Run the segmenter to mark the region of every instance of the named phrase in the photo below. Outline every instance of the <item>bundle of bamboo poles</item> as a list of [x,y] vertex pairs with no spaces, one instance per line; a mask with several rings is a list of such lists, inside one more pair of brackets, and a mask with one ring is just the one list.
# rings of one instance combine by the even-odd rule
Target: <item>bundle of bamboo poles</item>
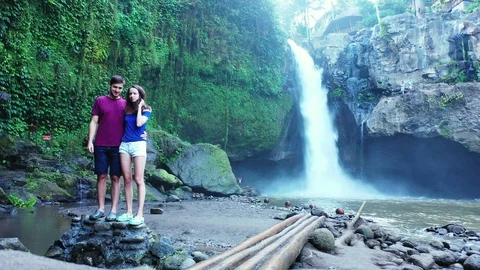
[[325,221],[325,217],[312,216],[311,214],[298,214],[291,217],[261,233],[218,255],[198,263],[188,268],[188,270],[214,270],[239,269],[243,270],[254,269],[276,269],[280,270],[287,269],[291,266],[308,240],[309,235]]

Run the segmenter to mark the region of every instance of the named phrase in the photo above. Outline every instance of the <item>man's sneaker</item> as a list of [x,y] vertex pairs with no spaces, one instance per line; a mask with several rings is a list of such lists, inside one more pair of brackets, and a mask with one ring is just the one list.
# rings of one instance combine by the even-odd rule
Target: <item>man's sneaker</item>
[[89,219],[92,220],[97,220],[101,218],[105,217],[105,216],[104,212],[97,210],[96,211],[93,215],[90,215]]
[[132,225],[140,225],[144,223],[144,217],[135,216],[134,218],[130,220],[129,224]]
[[105,220],[108,221],[115,221],[116,219],[116,213],[112,212],[111,212],[106,216]]
[[133,219],[133,215],[131,214],[125,213],[121,215],[117,217],[116,216],[116,221],[123,222],[127,222]]

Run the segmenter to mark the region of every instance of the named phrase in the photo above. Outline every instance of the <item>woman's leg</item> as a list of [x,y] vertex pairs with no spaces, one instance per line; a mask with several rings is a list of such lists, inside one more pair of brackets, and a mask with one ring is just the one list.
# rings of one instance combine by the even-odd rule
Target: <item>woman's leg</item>
[[122,172],[123,172],[124,184],[125,195],[127,208],[127,214],[133,215],[132,214],[133,211],[132,206],[133,202],[133,198],[132,179],[131,158],[130,154],[120,153],[120,157]]
[[137,216],[142,217],[143,217],[143,210],[146,192],[144,180],[144,173],[146,161],[146,157],[144,156],[138,156],[133,158],[134,168],[134,178],[138,188],[137,187],[138,197],[138,209]]

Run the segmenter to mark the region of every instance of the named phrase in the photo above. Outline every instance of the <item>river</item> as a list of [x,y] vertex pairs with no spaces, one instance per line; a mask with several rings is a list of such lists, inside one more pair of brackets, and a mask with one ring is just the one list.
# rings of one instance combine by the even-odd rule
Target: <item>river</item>
[[[452,223],[457,223],[463,226],[468,230],[480,231],[480,200],[448,200],[413,198],[391,198],[389,199],[378,199],[368,200],[362,213],[362,217],[371,219],[395,234],[417,237],[426,236],[425,228],[433,226],[441,226]],[[69,229],[71,222],[58,213],[64,207],[60,206],[38,206],[33,210],[18,210],[17,214],[0,216],[0,237],[17,237],[33,254],[44,255],[50,245],[60,238],[63,233]],[[363,201],[351,199],[334,199],[278,197],[270,197],[271,203],[264,207],[283,206],[288,199],[295,206],[314,204],[318,207],[322,207],[327,213],[333,215],[336,208],[344,208],[346,214],[355,214]],[[77,206],[85,206],[83,203]]]
[[60,238],[64,232],[68,230],[70,226],[70,221],[59,214],[60,206],[44,206],[40,205],[32,209],[17,209],[16,213],[6,215],[4,214],[0,215],[0,238],[9,238],[16,237],[33,253],[39,255],[44,255],[47,250],[54,242],[56,240]]

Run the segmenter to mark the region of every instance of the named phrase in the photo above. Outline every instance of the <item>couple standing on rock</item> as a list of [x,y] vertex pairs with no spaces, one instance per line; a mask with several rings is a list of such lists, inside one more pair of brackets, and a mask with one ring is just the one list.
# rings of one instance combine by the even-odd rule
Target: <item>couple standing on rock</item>
[[[92,116],[89,127],[87,148],[89,152],[94,153],[95,173],[97,177],[97,189],[98,209],[89,219],[96,220],[104,217],[106,221],[115,221],[128,222],[132,225],[144,224],[143,209],[146,191],[143,177],[146,163],[146,137],[145,132],[146,124],[151,114],[151,107],[145,104],[145,90],[139,85],[132,85],[127,92],[127,100],[120,97],[126,80],[118,75],[111,77],[109,87],[110,91],[108,95],[99,97],[95,101],[91,112]],[[127,208],[127,212],[117,217],[117,209],[120,191],[120,177],[123,173],[124,185]],[[112,207],[110,213],[105,218],[105,209],[106,183],[108,173],[112,182],[111,187]],[[133,217],[132,159],[134,167],[133,177],[137,185],[138,199],[138,213]]]

